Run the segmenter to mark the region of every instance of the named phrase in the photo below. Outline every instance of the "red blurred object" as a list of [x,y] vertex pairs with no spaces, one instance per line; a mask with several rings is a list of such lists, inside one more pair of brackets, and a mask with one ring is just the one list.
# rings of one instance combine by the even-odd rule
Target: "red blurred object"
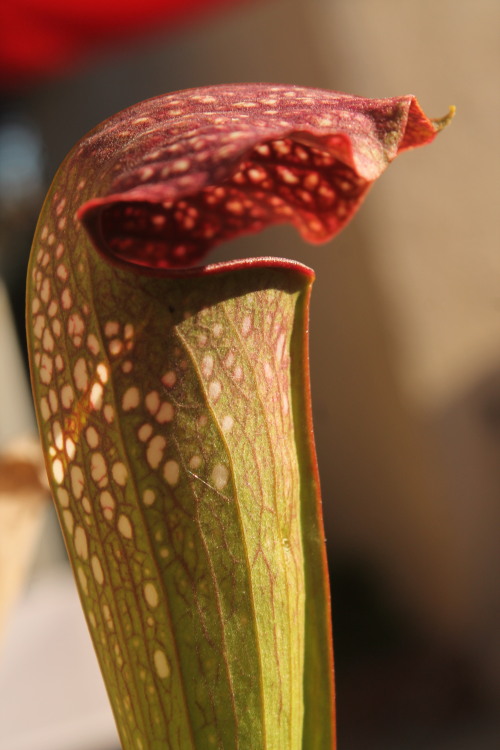
[[44,78],[66,72],[67,68],[75,65],[83,59],[112,45],[116,47],[122,42],[161,28],[167,29],[181,22],[189,22],[219,6],[234,4],[234,0],[172,0],[66,0],[0,0],[0,88],[6,91],[15,91],[37,82]]

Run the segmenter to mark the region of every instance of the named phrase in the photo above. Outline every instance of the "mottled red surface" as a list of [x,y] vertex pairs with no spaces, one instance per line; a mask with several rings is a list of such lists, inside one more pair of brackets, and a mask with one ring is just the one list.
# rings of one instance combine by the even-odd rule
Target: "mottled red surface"
[[126,110],[97,128],[80,148],[79,158],[91,160],[97,153],[103,169],[95,174],[97,185],[96,197],[85,204],[78,213],[99,251],[113,260],[159,269],[191,266],[199,262],[211,247],[238,234],[257,232],[272,224],[291,222],[308,242],[325,242],[341,230],[354,214],[372,183],[399,152],[433,141],[438,128],[423,113],[413,96],[374,100],[316,89],[264,84],[241,84],[189,90],[152,99]]

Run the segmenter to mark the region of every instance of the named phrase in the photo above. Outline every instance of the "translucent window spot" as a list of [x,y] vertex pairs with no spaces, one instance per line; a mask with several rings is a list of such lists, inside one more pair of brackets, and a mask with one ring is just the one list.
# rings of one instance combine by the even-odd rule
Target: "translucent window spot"
[[110,424],[114,421],[115,412],[114,414],[114,408],[109,404],[108,404],[104,406],[103,413],[105,418],[109,425]]
[[66,286],[61,293],[61,305],[64,310],[68,310],[72,308],[73,302],[72,296],[70,291]]
[[243,376],[243,371],[241,366],[237,364],[233,371],[233,378],[236,382],[240,382],[242,380]]
[[195,470],[199,468],[202,464],[202,459],[200,455],[193,455],[190,460],[189,463],[190,468]]
[[155,492],[151,489],[146,489],[143,493],[142,500],[143,498],[143,503],[147,506],[151,506],[155,501],[156,497]]
[[176,374],[174,371],[170,370],[171,371],[168,371],[162,376],[161,381],[165,386],[170,388],[174,386],[177,378],[176,379]]
[[40,364],[40,380],[47,386],[51,381],[53,373],[53,359],[48,354],[44,352],[41,357]]
[[123,343],[120,339],[116,338],[117,339],[112,339],[109,343],[108,347],[110,355],[114,356],[118,356],[122,352],[123,348]]
[[86,360],[82,357],[80,357],[75,364],[73,371],[74,378],[77,389],[81,391],[86,391],[88,387],[88,376],[87,365]]
[[238,215],[242,214],[244,210],[243,204],[239,201],[235,200],[231,200],[226,203],[226,208],[230,213]]
[[212,329],[214,337],[219,338],[222,334],[223,331],[223,327],[220,323],[216,323],[213,327],[213,329]]
[[248,170],[248,176],[253,183],[258,183],[264,181],[268,176],[266,171],[262,167],[258,166],[259,167],[253,167]]
[[165,653],[163,650],[157,649],[154,653],[153,658],[155,669],[158,675],[161,679],[165,679],[169,677],[170,671],[170,667]]
[[61,484],[64,479],[64,467],[60,459],[55,459],[52,464],[52,473],[55,480],[57,484]]
[[89,426],[85,432],[86,441],[90,448],[96,448],[99,443],[99,435],[97,431],[93,426]]
[[88,594],[88,583],[87,578],[84,571],[81,567],[78,567],[77,572],[78,579],[80,583],[80,585],[85,594]]
[[149,166],[150,167],[145,167],[141,169],[139,173],[139,177],[141,181],[146,181],[150,179],[154,174],[154,170],[153,168]]
[[87,347],[92,355],[96,356],[99,352],[100,348],[99,342],[97,338],[94,334],[89,334],[87,338]]
[[82,526],[78,525],[75,529],[74,536],[74,544],[76,553],[81,559],[88,560],[88,542],[86,533]]
[[204,377],[208,379],[211,375],[213,371],[214,363],[214,359],[212,355],[208,354],[203,357],[201,365],[201,370]]
[[266,380],[270,381],[274,379],[274,374],[271,366],[267,360],[264,364],[264,373]]
[[105,487],[108,483],[107,468],[104,457],[101,453],[96,452],[92,454],[90,465],[91,476],[95,483],[100,487]]
[[148,463],[152,469],[157,469],[162,460],[167,441],[164,436],[158,435],[150,440],[146,453],[146,458]]
[[102,608],[102,609],[104,620],[107,626],[110,631],[114,631],[114,624],[110,609],[108,605],[103,603]]
[[82,470],[79,465],[75,465],[71,467],[70,474],[72,491],[76,499],[80,499],[83,493],[84,485],[84,476]]
[[91,559],[91,566],[94,577],[97,583],[101,586],[104,582],[104,575],[102,566],[99,558],[94,554]]
[[221,383],[217,379],[210,382],[208,389],[208,393],[210,400],[214,402],[217,401],[220,396],[222,389]]
[[109,372],[107,366],[103,363],[101,363],[97,365],[96,372],[99,379],[103,384],[107,383],[109,375]]
[[231,431],[233,427],[234,423],[234,419],[231,415],[227,415],[223,417],[221,424],[223,432],[227,433]]
[[268,145],[266,144],[261,144],[256,146],[254,150],[260,155],[265,157],[269,157],[270,155],[270,149]]
[[119,322],[115,321],[107,321],[104,328],[104,333],[107,338],[110,338],[119,334],[120,328]]
[[112,475],[115,482],[121,486],[125,486],[127,480],[128,474],[126,466],[123,462],[115,462],[112,467]]
[[45,278],[42,283],[41,287],[40,296],[42,301],[46,304],[48,303],[51,296],[51,287],[49,279]]
[[57,493],[57,495],[60,505],[65,508],[69,507],[69,495],[66,489],[64,488],[58,488]]
[[60,337],[62,329],[61,323],[59,319],[54,319],[52,322],[52,329],[54,333],[54,335],[58,338]]
[[185,159],[180,159],[176,161],[171,165],[172,172],[181,172],[189,170],[190,164],[189,160]]
[[144,596],[147,603],[151,608],[156,608],[159,603],[159,597],[158,592],[154,584],[149,582],[144,585]]
[[71,536],[73,534],[74,522],[74,518],[73,513],[69,510],[64,510],[63,513],[63,520],[67,530]]
[[228,481],[229,477],[229,470],[225,465],[221,464],[216,464],[213,469],[211,474],[211,478],[215,488],[218,490],[222,490],[226,485]]
[[299,179],[297,175],[292,171],[288,168],[283,166],[279,166],[278,169],[279,178],[287,184],[294,185],[298,183]]
[[241,327],[241,329],[243,336],[247,336],[250,332],[252,325],[252,320],[250,316],[246,315],[243,319]]
[[105,519],[109,521],[113,518],[116,505],[116,501],[109,491],[105,490],[100,495],[99,501],[102,509]]
[[[92,512],[92,506],[88,497],[84,496],[81,501],[83,509],[87,514],[91,514]],[[89,523],[89,518],[85,518],[86,522]]]
[[83,319],[78,313],[74,313],[69,316],[67,326],[67,332],[70,337],[81,337],[85,329],[85,325]]
[[286,393],[282,393],[282,410],[285,415],[287,415],[289,411],[289,402],[288,397]]
[[74,458],[76,453],[76,446],[73,440],[69,437],[67,437],[65,443],[65,447],[66,455],[71,462]]
[[55,446],[58,450],[62,450],[64,442],[64,438],[62,429],[59,421],[54,421],[52,428],[52,432]]
[[127,374],[131,372],[133,368],[133,364],[131,360],[127,360],[122,363],[121,368],[123,372]]
[[146,442],[150,437],[153,431],[152,425],[148,423],[144,423],[138,430],[138,437],[142,442]]
[[60,396],[61,394],[61,401],[63,408],[67,409],[71,408],[74,398],[74,392],[72,386],[66,383],[61,389]]
[[130,519],[125,515],[123,514],[118,517],[117,527],[120,534],[127,539],[132,539],[133,533],[133,528]]
[[90,404],[93,409],[98,410],[102,407],[104,391],[103,386],[99,383],[94,383],[91,389],[90,394],[89,400]]
[[155,415],[159,408],[160,404],[160,400],[159,395],[157,391],[152,391],[148,393],[145,399],[145,405],[148,411],[153,415]]
[[277,362],[281,362],[282,358],[283,358],[285,339],[285,334],[282,332],[279,336],[277,341],[276,348],[276,358]]
[[163,424],[172,421],[174,414],[174,409],[173,405],[169,402],[163,402],[161,405],[159,410],[156,415],[156,420],[161,424]]
[[33,332],[36,338],[41,338],[46,325],[46,319],[44,315],[40,314],[41,315],[37,315],[35,321],[33,325]]
[[42,417],[44,421],[48,421],[50,419],[51,415],[51,409],[50,409],[48,401],[46,397],[42,397],[40,401],[40,410]]
[[180,468],[178,462],[174,460],[170,460],[165,463],[163,474],[164,472],[164,477],[168,484],[172,486],[176,485],[179,479],[180,472]]
[[140,393],[138,388],[134,386],[129,388],[124,394],[122,400],[122,408],[125,412],[138,407],[140,402]]
[[53,337],[48,328],[45,328],[42,341],[42,345],[45,350],[49,352],[52,352],[54,348],[54,341]]

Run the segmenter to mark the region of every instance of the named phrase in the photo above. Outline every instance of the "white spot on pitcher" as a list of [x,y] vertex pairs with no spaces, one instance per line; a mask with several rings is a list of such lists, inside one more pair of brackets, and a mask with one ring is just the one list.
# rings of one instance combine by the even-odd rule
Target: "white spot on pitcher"
[[91,566],[94,577],[97,583],[101,586],[104,582],[104,574],[102,566],[100,560],[97,555],[93,555],[91,559]]
[[212,402],[216,402],[220,396],[222,391],[222,386],[219,380],[213,380],[209,383],[208,390],[208,396]]
[[133,535],[133,528],[130,520],[127,515],[121,514],[118,519],[117,527],[119,532],[124,538],[128,539],[132,539]]
[[78,525],[75,529],[74,536],[74,542],[76,554],[82,559],[87,560],[88,558],[88,542],[86,533],[82,526]]
[[176,485],[179,479],[180,472],[180,468],[178,462],[174,460],[170,460],[165,463],[163,474],[164,472],[164,477],[168,484],[172,486]]
[[147,603],[151,608],[156,608],[159,603],[159,595],[157,590],[154,584],[149,582],[144,585],[144,596]]
[[158,435],[152,438],[148,445],[146,453],[146,458],[148,463],[152,469],[157,469],[162,460],[167,441],[164,436]]
[[113,464],[112,469],[112,475],[115,482],[119,485],[123,487],[126,483],[128,475],[127,468],[123,462],[118,461]]
[[169,677],[170,671],[170,667],[165,653],[163,650],[157,649],[154,653],[153,657],[155,669],[158,675],[161,679],[165,679]]
[[211,474],[211,478],[214,486],[217,490],[222,490],[226,485],[228,481],[229,477],[229,471],[227,467],[223,464],[216,464],[213,469]]
[[129,388],[124,394],[122,400],[122,408],[125,412],[138,407],[140,402],[140,393],[138,388],[134,386]]

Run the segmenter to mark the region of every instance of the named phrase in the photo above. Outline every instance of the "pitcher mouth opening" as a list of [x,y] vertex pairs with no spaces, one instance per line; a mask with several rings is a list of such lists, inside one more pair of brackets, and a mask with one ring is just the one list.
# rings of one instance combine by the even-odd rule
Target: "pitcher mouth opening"
[[[284,223],[292,223],[306,240],[315,243],[325,242],[338,232],[349,219],[371,183],[355,173],[354,169],[334,155],[327,144],[303,134],[291,134],[283,138],[263,142],[255,146],[230,168],[217,184],[208,184],[209,174],[200,172],[159,182],[152,182],[90,201],[82,206],[78,214],[99,253],[112,263],[154,270],[180,270],[199,265],[211,248],[236,236],[257,233],[269,226]],[[155,175],[155,164],[148,166],[150,176]]]

